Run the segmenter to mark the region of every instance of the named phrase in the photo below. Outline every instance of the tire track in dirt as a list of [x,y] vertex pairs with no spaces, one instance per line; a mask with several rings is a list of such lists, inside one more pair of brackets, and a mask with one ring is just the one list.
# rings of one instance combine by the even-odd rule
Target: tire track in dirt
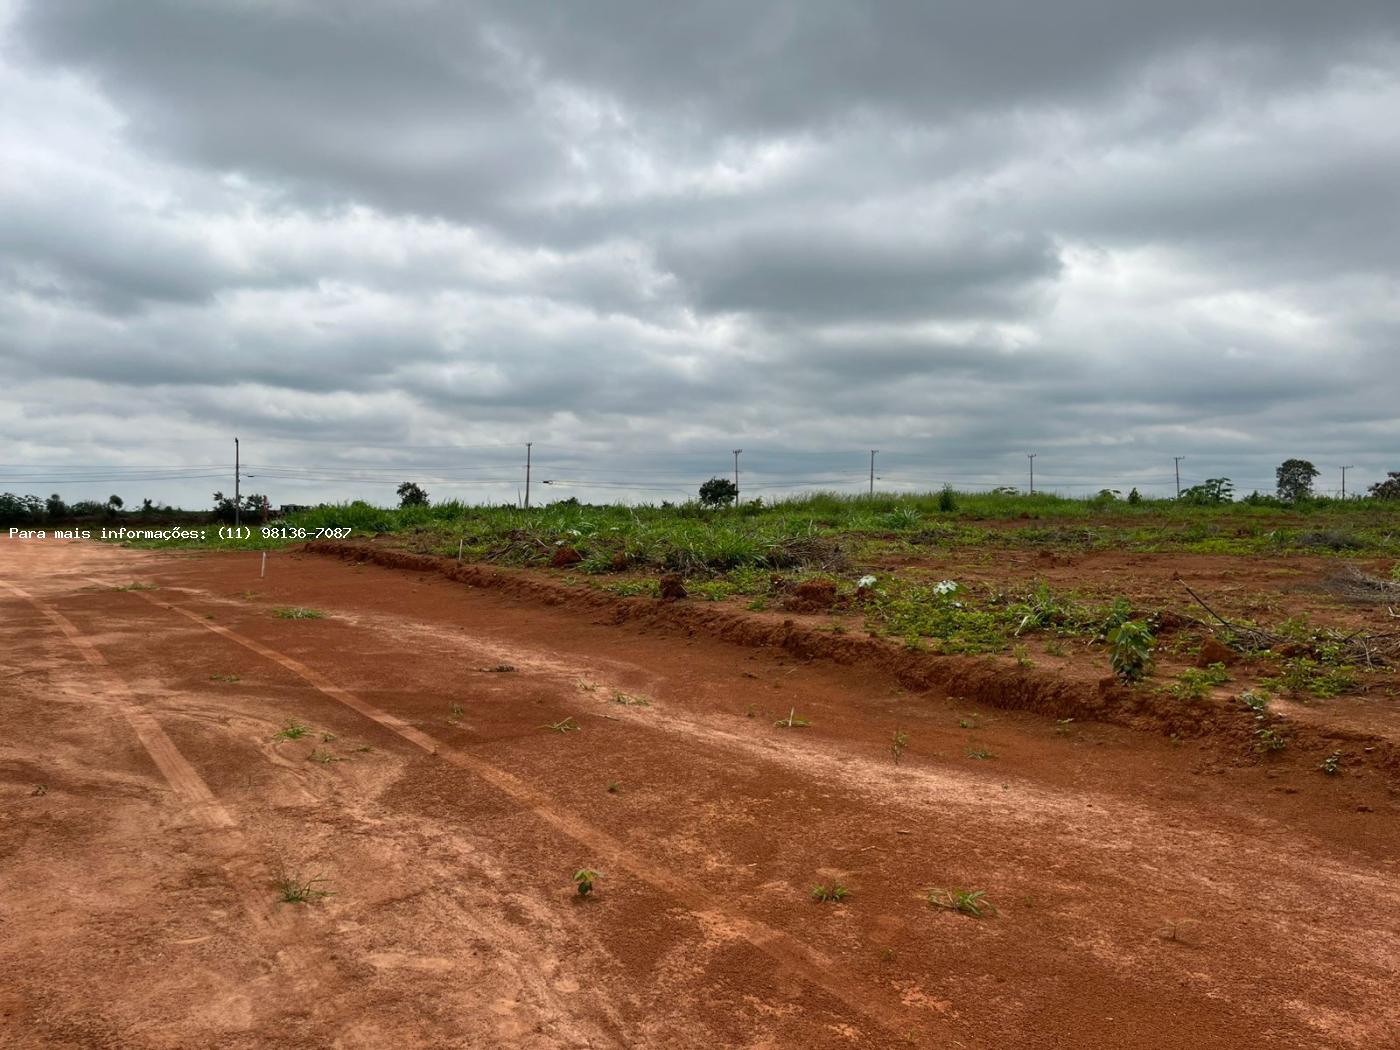
[[[132,592],[151,605],[168,610],[293,672],[322,694],[373,721],[428,754],[436,756],[479,777],[563,835],[575,841],[679,903],[712,928],[743,940],[800,979],[823,991],[894,1038],[905,1039],[911,1027],[909,1008],[878,987],[858,986],[827,955],[786,932],[730,910],[718,908],[683,879],[645,860],[611,835],[556,807],[552,800],[511,773],[470,753],[456,750],[341,687],[301,661],[220,624],[212,623],[195,612],[143,593]],[[925,1031],[922,1035],[952,1038],[952,1029],[940,1019],[938,1032]],[[927,1027],[935,1020],[926,1016],[918,1020]]]

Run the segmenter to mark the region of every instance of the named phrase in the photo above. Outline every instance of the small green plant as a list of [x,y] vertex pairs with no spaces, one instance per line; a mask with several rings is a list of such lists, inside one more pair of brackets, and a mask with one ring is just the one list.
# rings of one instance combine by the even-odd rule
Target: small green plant
[[1287,746],[1287,740],[1285,736],[1273,728],[1268,726],[1257,729],[1255,735],[1257,739],[1256,747],[1259,751],[1267,753],[1281,751]]
[[449,722],[456,723],[464,716],[464,707],[459,703],[453,703],[449,705]]
[[930,906],[939,909],[953,911],[976,918],[980,918],[998,913],[996,907],[986,899],[986,891],[957,889],[947,890],[935,888],[928,891],[926,898]]
[[329,881],[319,876],[304,878],[299,874],[283,873],[278,875],[274,884],[279,892],[279,900],[284,903],[299,904],[310,903],[332,895],[331,890],[319,888],[318,884],[323,884]]
[[1109,630],[1105,636],[1110,648],[1110,662],[1114,674],[1124,681],[1130,683],[1140,681],[1149,672],[1154,639],[1147,625],[1140,621],[1127,620]]
[[578,897],[586,897],[593,892],[595,882],[602,874],[592,869],[583,868],[576,871],[572,877]]
[[987,760],[995,757],[992,752],[984,747],[980,747],[974,748],[970,747],[966,749],[966,757],[979,760]]
[[323,732],[320,736],[321,742],[331,742],[337,739],[337,735],[330,732]]
[[310,728],[304,725],[294,721],[288,721],[273,737],[274,740],[294,740],[302,738],[311,732]]
[[280,607],[272,611],[277,618],[293,620],[319,619],[324,617],[324,613],[318,610],[301,607]]
[[235,683],[241,680],[237,674],[229,674],[219,675],[217,674],[209,676],[211,681],[227,683]]
[[1069,718],[1059,719],[1056,720],[1056,734],[1062,736],[1067,736],[1071,734],[1073,730],[1074,719],[1070,716]]
[[1205,698],[1213,687],[1220,685],[1229,680],[1229,674],[1224,665],[1220,663],[1213,663],[1207,669],[1189,668],[1183,670],[1177,681],[1165,690],[1178,699],[1193,701]]
[[811,898],[817,902],[842,902],[851,895],[851,891],[839,882],[834,882],[829,885],[823,884],[815,885],[811,891]]
[[327,764],[344,761],[344,759],[328,751],[322,749],[318,749],[309,756],[309,760],[322,764]]
[[1033,668],[1033,662],[1030,658],[1026,646],[1022,645],[1016,645],[1013,649],[1013,656],[1017,666],[1023,669]]
[[960,717],[957,724],[961,729],[974,729],[978,727],[978,717],[974,714],[963,717]]
[[607,793],[615,794],[619,792],[621,786],[619,782],[615,780],[608,780],[606,786]]
[[1302,697],[1310,694],[1320,698],[1330,698],[1354,689],[1357,683],[1353,669],[1345,664],[1332,664],[1315,660],[1309,657],[1299,657],[1287,661],[1279,676],[1263,680],[1262,684],[1297,697]]
[[561,733],[565,733],[581,730],[581,727],[572,716],[568,716],[558,722],[541,726],[540,728],[550,730]]
[[786,728],[802,728],[809,727],[812,722],[808,719],[795,716],[795,708],[791,708],[789,716],[783,719],[780,719],[775,722],[775,726]]
[[612,703],[624,706],[630,706],[651,707],[651,700],[644,696],[628,694],[620,691],[614,691],[612,699]]
[[1241,694],[1240,699],[1245,708],[1259,716],[1267,712],[1269,701],[1267,694],[1263,691],[1247,690]]
[[899,728],[894,731],[890,750],[893,757],[894,763],[898,765],[907,746],[909,741],[908,733]]
[[1067,655],[1067,650],[1064,644],[1057,639],[1053,639],[1044,646],[1044,654],[1055,657],[1063,657]]
[[1342,756],[1341,752],[1334,752],[1322,761],[1317,768],[1326,775],[1331,776],[1335,776],[1339,774],[1341,770]]

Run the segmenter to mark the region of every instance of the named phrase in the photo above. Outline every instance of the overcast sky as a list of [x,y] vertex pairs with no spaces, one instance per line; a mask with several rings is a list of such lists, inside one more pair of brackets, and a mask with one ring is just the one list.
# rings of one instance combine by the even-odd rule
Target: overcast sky
[[884,489],[1024,482],[1029,450],[1044,488],[1169,490],[1175,454],[1188,481],[1226,473],[1243,489],[1269,487],[1278,461],[1300,455],[1323,469],[1320,487],[1372,482],[1400,459],[1400,4],[1117,0],[530,2],[260,0],[0,0],[0,489],[202,504],[227,478],[236,433],[258,490],[279,503],[359,496],[390,503],[398,477],[421,477],[434,496],[515,500],[528,440],[555,495],[674,500],[741,457],[749,492],[776,495],[820,482],[854,490],[865,483],[872,447]]

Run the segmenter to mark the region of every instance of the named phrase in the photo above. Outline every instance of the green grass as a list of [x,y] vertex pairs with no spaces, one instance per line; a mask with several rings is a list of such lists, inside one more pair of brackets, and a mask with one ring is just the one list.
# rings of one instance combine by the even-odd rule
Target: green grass
[[311,728],[294,721],[289,721],[274,735],[273,740],[292,740],[299,739],[311,733]]
[[820,903],[839,903],[847,899],[852,895],[852,891],[839,882],[834,882],[829,885],[825,884],[814,885],[810,895],[813,900]]
[[997,909],[986,897],[985,891],[956,889],[948,890],[936,888],[928,891],[926,899],[930,906],[939,909],[953,911],[976,918],[980,918],[997,914]]
[[314,609],[299,607],[280,607],[272,611],[274,616],[281,619],[298,620],[324,618],[324,613]]

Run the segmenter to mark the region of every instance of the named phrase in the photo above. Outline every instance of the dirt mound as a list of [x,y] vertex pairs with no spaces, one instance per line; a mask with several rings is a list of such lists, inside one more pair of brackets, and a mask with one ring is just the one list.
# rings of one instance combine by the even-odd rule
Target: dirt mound
[[824,612],[837,606],[838,598],[835,584],[826,580],[807,580],[800,583],[784,599],[781,606],[788,611],[807,613]]
[[581,555],[575,548],[566,545],[557,548],[550,560],[549,565],[553,568],[566,568],[580,563],[584,560]]
[[684,585],[684,578],[679,574],[668,574],[661,577],[659,581],[659,597],[665,601],[674,601],[687,598],[687,591]]
[[1219,663],[1228,666],[1235,664],[1238,660],[1240,654],[1214,638],[1207,638],[1202,644],[1196,664],[1198,668],[1204,669],[1215,663]]

